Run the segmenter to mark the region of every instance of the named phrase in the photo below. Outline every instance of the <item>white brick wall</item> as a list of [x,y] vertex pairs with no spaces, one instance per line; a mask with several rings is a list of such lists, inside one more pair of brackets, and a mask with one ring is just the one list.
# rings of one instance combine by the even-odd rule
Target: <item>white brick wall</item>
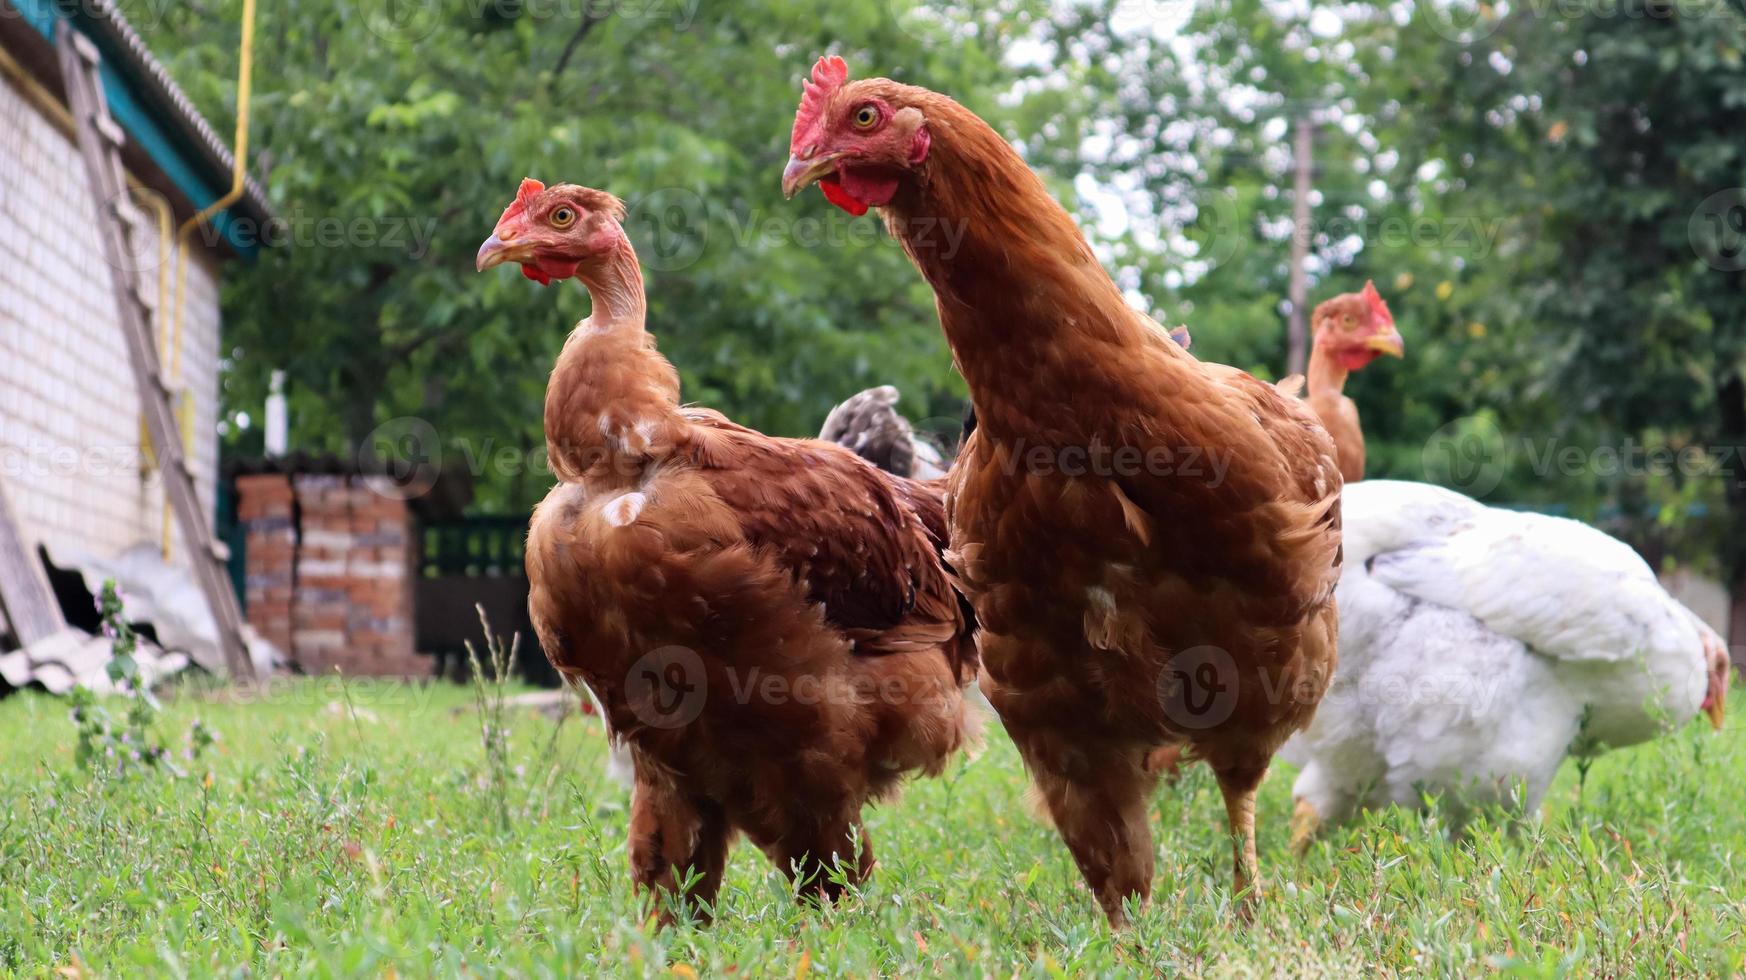
[[[109,554],[141,541],[158,542],[163,524],[161,483],[145,466],[138,400],[97,232],[97,212],[76,147],[4,80],[0,80],[0,478],[30,541]],[[184,314],[182,378],[195,400],[193,461],[208,520],[212,520],[217,458],[216,415],[219,316],[216,262],[196,243],[190,264]],[[146,294],[157,293],[158,242],[155,213],[146,210],[135,258]],[[176,557],[186,556],[178,536]]]

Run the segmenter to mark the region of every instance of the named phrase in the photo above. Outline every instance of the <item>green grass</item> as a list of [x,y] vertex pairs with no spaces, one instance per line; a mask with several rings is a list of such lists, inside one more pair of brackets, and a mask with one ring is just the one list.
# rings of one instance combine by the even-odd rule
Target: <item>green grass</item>
[[511,974],[844,975],[1323,974],[1502,971],[1523,975],[1741,975],[1746,948],[1746,755],[1738,726],[1718,737],[1699,724],[1657,744],[1604,756],[1580,796],[1569,765],[1540,817],[1504,831],[1482,820],[1461,842],[1444,840],[1435,817],[1389,811],[1331,836],[1301,861],[1286,854],[1290,772],[1281,765],[1263,789],[1261,826],[1266,898],[1252,927],[1237,926],[1228,908],[1228,847],[1217,790],[1202,770],[1156,798],[1159,868],[1153,904],[1123,936],[1109,934],[1055,834],[1032,819],[1013,747],[995,730],[983,756],[869,813],[880,866],[869,886],[830,910],[805,910],[758,851],[736,848],[715,926],[653,932],[644,926],[624,868],[625,789],[603,778],[604,748],[597,720],[555,726],[533,713],[513,716],[507,781],[489,778],[469,689],[350,683],[355,720],[333,682],[303,682],[245,702],[191,692],[167,701],[162,726],[173,733],[199,716],[223,739],[186,779],[95,780],[75,768],[65,701],[23,694],[0,703],[0,974],[38,975],[81,965],[98,974],[243,972],[266,976]]

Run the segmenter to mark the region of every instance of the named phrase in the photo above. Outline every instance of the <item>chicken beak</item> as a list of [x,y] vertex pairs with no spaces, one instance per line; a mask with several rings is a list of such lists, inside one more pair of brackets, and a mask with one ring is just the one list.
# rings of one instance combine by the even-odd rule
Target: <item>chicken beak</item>
[[476,271],[482,272],[501,264],[507,260],[505,245],[495,233],[481,245],[476,255]]
[[840,154],[823,154],[804,159],[791,156],[783,172],[782,179],[782,190],[785,198],[791,199],[800,191],[833,172]]
[[1404,357],[1404,342],[1399,333],[1391,326],[1385,332],[1372,336],[1366,340],[1365,345],[1368,349],[1399,358]]

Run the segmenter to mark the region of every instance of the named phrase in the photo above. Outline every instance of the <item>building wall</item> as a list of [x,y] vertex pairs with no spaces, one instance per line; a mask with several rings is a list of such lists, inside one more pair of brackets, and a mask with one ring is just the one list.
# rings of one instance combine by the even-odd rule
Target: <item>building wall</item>
[[[0,477],[29,543],[105,554],[161,538],[164,513],[161,481],[142,446],[141,412],[96,227],[98,213],[76,145],[4,79],[0,77]],[[194,399],[192,462],[208,521],[212,521],[217,461],[218,266],[205,247],[195,244],[190,262],[183,329],[182,379]],[[141,267],[143,291],[156,302],[160,247],[155,213],[136,209],[142,217],[132,259]],[[174,555],[186,559],[178,535]]]

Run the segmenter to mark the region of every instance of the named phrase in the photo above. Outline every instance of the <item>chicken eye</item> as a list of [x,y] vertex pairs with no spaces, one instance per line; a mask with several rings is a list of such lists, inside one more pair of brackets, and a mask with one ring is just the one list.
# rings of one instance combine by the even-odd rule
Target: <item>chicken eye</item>
[[561,229],[566,228],[573,224],[576,218],[574,210],[568,207],[560,207],[550,214],[549,222],[555,227]]
[[855,112],[853,118],[853,124],[859,129],[867,129],[873,126],[879,119],[879,113],[873,105],[869,104],[860,106]]
[[1357,321],[1352,314],[1346,314],[1342,316],[1342,323],[1344,327],[1349,328],[1353,327]]

